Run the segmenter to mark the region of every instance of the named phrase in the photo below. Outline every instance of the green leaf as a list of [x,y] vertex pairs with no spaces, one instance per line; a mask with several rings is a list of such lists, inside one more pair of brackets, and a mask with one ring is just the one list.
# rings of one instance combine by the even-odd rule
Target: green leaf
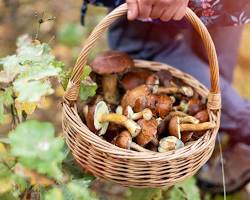
[[58,180],[62,179],[61,164],[65,157],[63,152],[64,142],[62,138],[54,138],[54,129],[52,123],[40,122],[34,120],[30,120],[18,125],[16,129],[9,134],[11,150],[11,154],[17,157],[19,162],[24,166],[30,169],[36,170],[38,173],[45,174]]
[[85,101],[86,100],[90,97],[94,96],[96,93],[96,91],[98,87],[96,83],[92,82],[82,81],[82,82],[80,86],[80,91],[79,95],[81,100]]
[[89,65],[85,65],[83,71],[83,72],[81,76],[81,80],[85,80],[90,74],[92,71],[91,67]]
[[62,191],[58,188],[54,188],[50,190],[45,194],[45,198],[43,199],[48,200],[66,200],[63,196],[63,195]]
[[4,107],[3,102],[0,101],[0,124],[2,124],[4,122],[5,118],[4,111]]
[[141,189],[134,188],[130,188],[128,192],[128,196],[127,200],[160,200],[162,197],[162,193],[161,189],[153,189],[149,188]]
[[8,83],[14,80],[15,77],[21,72],[22,68],[19,64],[19,61],[16,55],[12,55],[4,58],[0,59],[0,65],[3,65],[3,69],[0,73],[0,82]]
[[15,82],[14,85],[14,89],[18,94],[17,100],[20,102],[39,102],[42,96],[48,95],[53,93],[53,90],[49,81],[43,81],[45,82],[37,81],[33,81],[29,82]]
[[57,39],[58,37],[59,42],[64,44],[68,46],[75,46],[80,44],[82,39],[84,35],[84,30],[80,25],[74,24],[64,24],[59,31],[58,35]]
[[4,103],[3,104],[3,105],[8,106],[12,104],[13,102],[13,96],[12,98],[13,93],[13,89],[10,87],[7,88],[6,87],[4,91],[0,91],[0,102]]
[[60,81],[62,86],[65,91],[66,89],[71,75],[72,70],[62,70],[60,74]]
[[192,177],[182,182],[175,185],[170,192],[170,200],[200,200],[200,195],[198,187],[196,186],[196,182],[195,178]]
[[37,65],[39,66],[34,66],[29,68],[21,74],[19,75],[17,79],[14,83],[16,84],[26,82],[33,80],[38,80],[43,79],[54,76],[58,76],[61,70],[60,68],[57,68],[51,65],[44,67],[45,66],[41,66]]

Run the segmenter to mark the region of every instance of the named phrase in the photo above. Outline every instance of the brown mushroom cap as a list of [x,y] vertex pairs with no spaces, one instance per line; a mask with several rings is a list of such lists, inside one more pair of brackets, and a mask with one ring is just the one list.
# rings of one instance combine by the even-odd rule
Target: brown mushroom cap
[[107,51],[100,54],[98,54],[91,64],[92,70],[98,74],[102,75],[105,74],[119,73],[123,72],[134,65],[133,61],[129,56],[129,55],[123,52],[115,51]]
[[162,118],[165,118],[167,115],[172,109],[173,104],[173,100],[168,96],[164,95],[159,95],[157,99],[156,108],[157,111],[159,116]]
[[203,110],[197,113],[196,114],[194,117],[198,119],[201,123],[209,121],[209,115],[207,110]]
[[121,148],[128,149],[129,149],[129,145],[131,141],[132,141],[131,136],[129,132],[125,130],[126,131],[122,131],[120,134],[116,136],[112,142],[115,145]]
[[156,120],[154,119],[148,120],[142,119],[137,122],[140,126],[141,127],[141,131],[136,138],[136,143],[143,147],[144,146],[148,144],[150,142],[156,139],[157,135],[157,128],[158,124]]
[[169,125],[169,135],[174,136],[179,139],[181,138],[180,125],[180,121],[179,117],[175,116],[170,120]]

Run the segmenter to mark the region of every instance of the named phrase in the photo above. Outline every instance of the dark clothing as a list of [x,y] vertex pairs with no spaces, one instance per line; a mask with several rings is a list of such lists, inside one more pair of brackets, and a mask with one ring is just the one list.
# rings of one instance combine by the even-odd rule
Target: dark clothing
[[[125,17],[116,22],[109,30],[109,43],[111,48],[129,53],[134,58],[157,61],[169,64],[183,71],[192,75],[202,83],[208,87],[210,86],[209,69],[206,59],[206,55],[203,51],[203,45],[191,29],[178,29],[157,24],[137,21],[128,22]],[[233,88],[231,84],[233,72],[237,59],[237,55],[241,31],[241,27],[226,27],[222,28],[214,28],[210,30],[216,46],[219,60],[221,75],[220,79],[222,95],[222,109],[221,130],[230,133],[232,137],[238,138],[250,144],[250,123],[247,121],[250,116],[250,102],[243,99]]]
[[[189,0],[189,7],[198,15],[205,25],[210,26],[217,26],[240,25],[245,24],[250,22],[250,0]],[[105,6],[113,8],[118,6],[125,2],[125,0],[84,0],[85,4],[84,2],[82,9],[82,20],[87,10],[87,5],[88,3],[96,5]],[[159,21],[158,19],[153,21]]]

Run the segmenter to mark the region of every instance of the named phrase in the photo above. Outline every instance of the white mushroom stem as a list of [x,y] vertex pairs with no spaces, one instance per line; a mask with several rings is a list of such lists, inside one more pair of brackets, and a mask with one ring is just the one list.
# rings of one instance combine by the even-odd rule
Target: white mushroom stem
[[215,128],[216,126],[216,124],[212,122],[203,122],[205,123],[195,124],[180,124],[179,127],[180,125],[180,129],[181,133],[183,131],[195,131],[193,132],[199,131],[203,131]]
[[129,149],[135,150],[139,152],[149,152],[149,150],[142,147],[134,142],[131,141],[129,144]]
[[152,119],[153,115],[152,111],[148,108],[143,109],[141,112],[135,113],[134,112],[131,106],[127,106],[127,116],[129,119],[136,120],[143,118],[143,119],[148,120]]
[[180,93],[188,97],[192,97],[194,94],[194,92],[192,88],[190,87],[183,86],[181,87],[160,87],[154,92],[158,94],[164,93],[165,94],[169,94],[169,95],[171,94]]
[[109,113],[111,114],[105,114],[101,115],[99,121],[100,123],[109,122],[113,122],[113,123],[121,125],[127,128],[127,129],[130,133],[132,137],[133,138],[137,136],[140,133],[141,129],[141,128],[137,123],[123,115],[118,114],[114,113]]
[[120,106],[117,106],[116,110],[116,114],[122,114],[123,113],[123,109],[122,106],[118,105]]
[[85,120],[87,119],[88,112],[89,110],[89,106],[87,105],[86,104],[83,108],[83,112]]

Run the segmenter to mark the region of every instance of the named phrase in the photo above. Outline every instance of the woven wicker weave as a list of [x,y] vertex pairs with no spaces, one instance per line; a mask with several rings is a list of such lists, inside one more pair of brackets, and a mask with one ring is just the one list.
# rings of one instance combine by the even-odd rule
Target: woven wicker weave
[[96,27],[86,41],[75,66],[64,97],[63,110],[63,129],[66,141],[72,152],[77,162],[85,169],[93,173],[95,176],[121,184],[125,186],[136,187],[150,187],[154,188],[161,187],[168,187],[173,185],[196,173],[199,169],[210,157],[214,148],[216,137],[220,122],[220,110],[221,104],[219,84],[219,73],[217,57],[214,45],[206,28],[195,14],[188,8],[186,17],[200,35],[203,41],[208,54],[211,78],[211,88],[210,92],[199,82],[191,76],[165,64],[147,61],[135,60],[135,67],[147,68],[153,70],[166,70],[171,71],[172,75],[182,80],[193,88],[200,95],[209,99],[207,105],[211,121],[216,123],[216,128],[207,132],[206,134],[192,144],[178,150],[164,153],[150,152],[138,152],[119,148],[102,139],[90,131],[80,118],[75,103],[79,94],[79,80],[87,60],[87,56],[97,40],[110,25],[119,17],[127,13],[127,5],[123,4],[107,15]]

